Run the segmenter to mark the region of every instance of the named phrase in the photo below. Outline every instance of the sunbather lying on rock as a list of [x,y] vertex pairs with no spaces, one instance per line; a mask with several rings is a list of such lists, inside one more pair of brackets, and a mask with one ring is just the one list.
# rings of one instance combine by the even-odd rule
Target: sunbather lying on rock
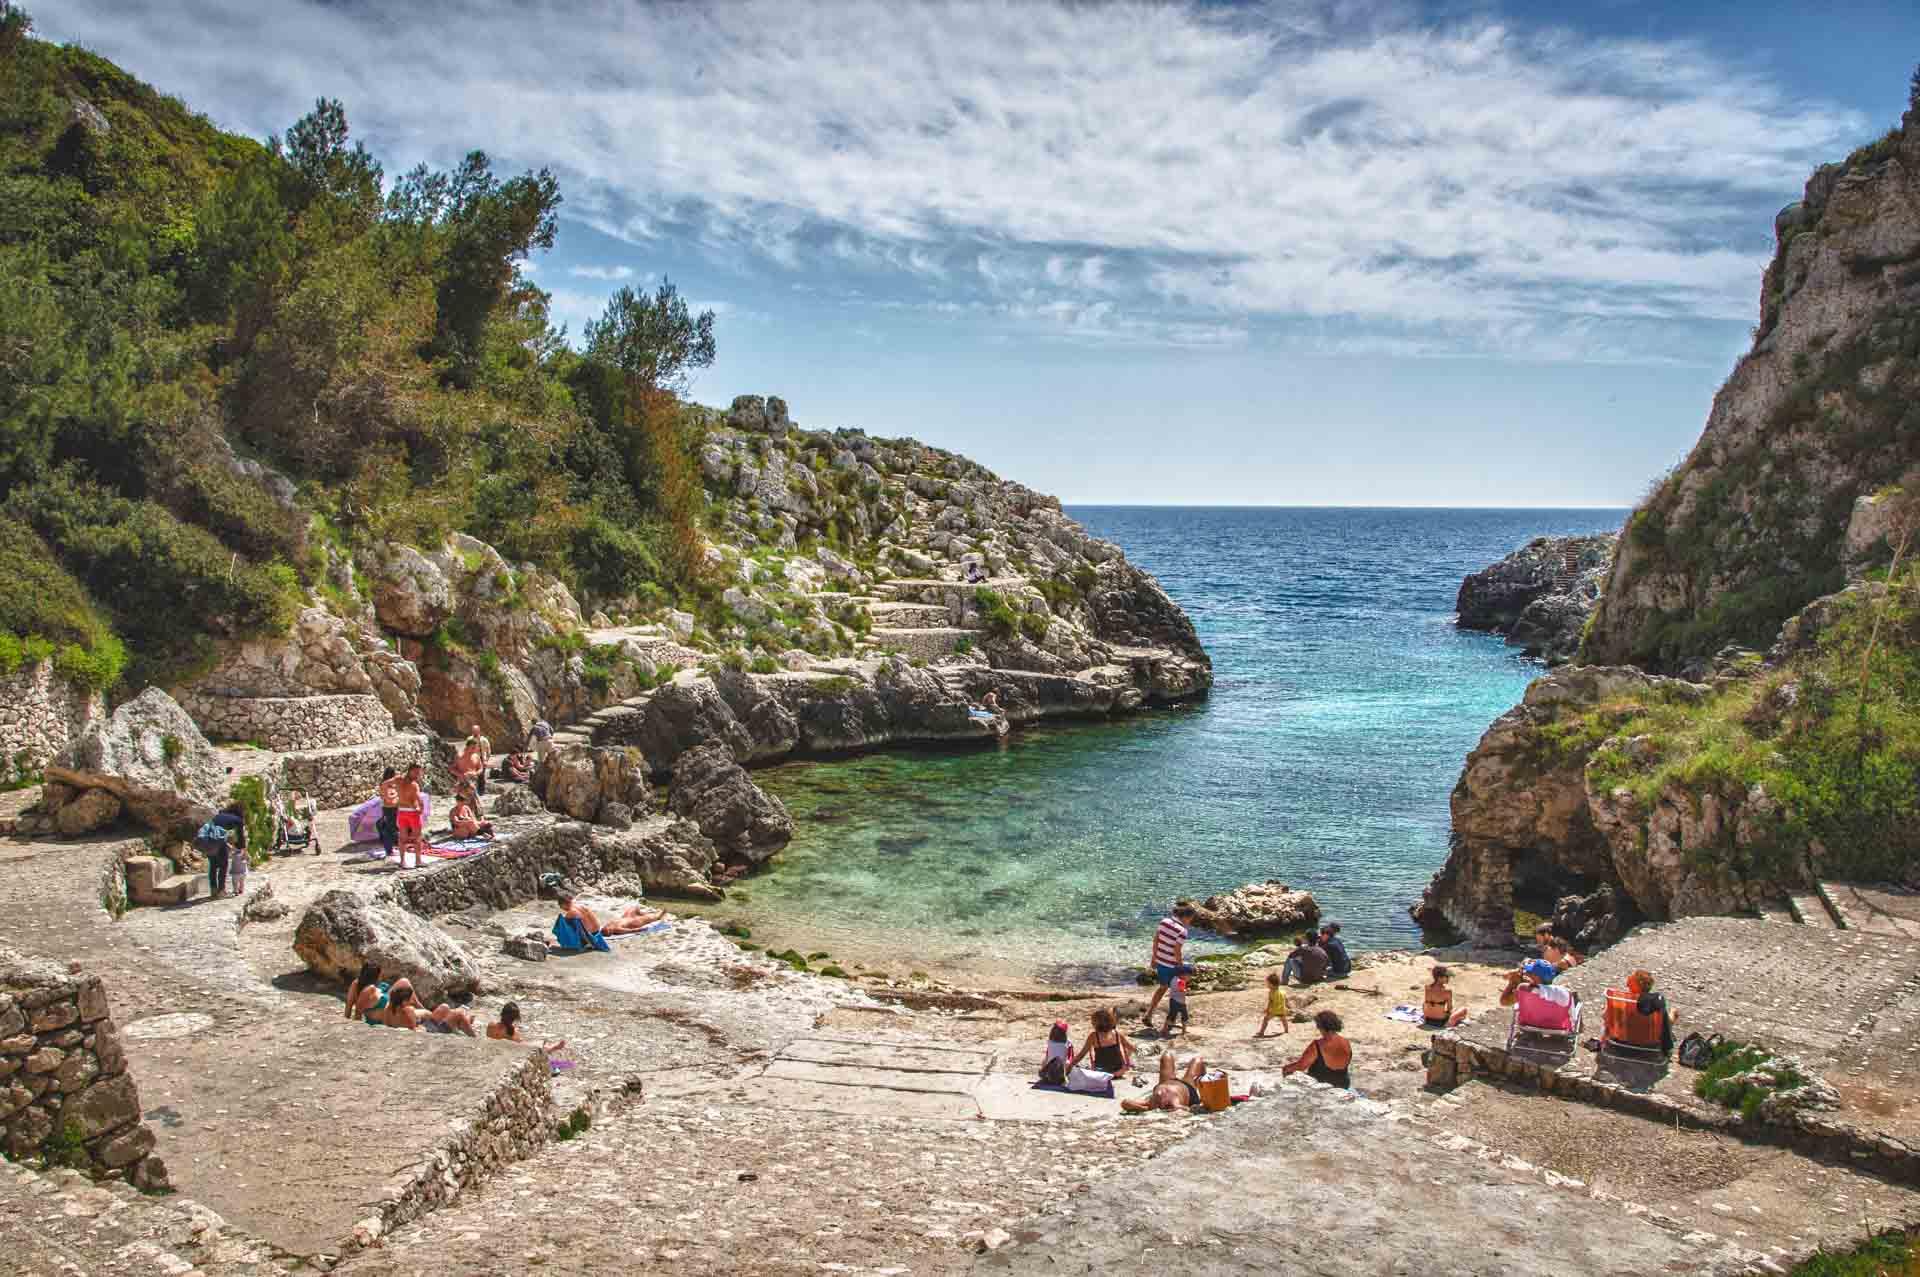
[[1157,1109],[1171,1111],[1193,1110],[1200,1107],[1199,1093],[1195,1084],[1206,1071],[1206,1063],[1199,1057],[1194,1057],[1177,1074],[1175,1057],[1171,1050],[1160,1055],[1158,1081],[1145,1100],[1128,1099],[1120,1101],[1123,1112],[1139,1113]]
[[402,977],[388,986],[383,1004],[365,1013],[366,1023],[406,1029],[421,1029],[428,1032],[443,1033],[461,1032],[471,1037],[477,1036],[470,1014],[442,1002],[429,1013],[415,998],[413,988],[408,978]]
[[[497,1021],[487,1026],[485,1032],[489,1039],[523,1043],[527,1041],[520,1032],[521,1011],[516,1002],[509,1001],[501,1007]],[[564,1049],[566,1043],[563,1038],[555,1041],[539,1043],[542,1051],[551,1055]]]

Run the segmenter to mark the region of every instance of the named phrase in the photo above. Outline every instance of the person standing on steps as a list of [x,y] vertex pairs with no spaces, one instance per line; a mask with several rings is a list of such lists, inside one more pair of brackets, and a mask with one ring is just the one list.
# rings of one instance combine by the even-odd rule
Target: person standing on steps
[[536,764],[543,763],[551,747],[553,728],[545,719],[539,719],[533,725],[529,733],[533,748]]
[[1182,898],[1176,902],[1171,913],[1162,919],[1155,931],[1151,953],[1151,963],[1157,987],[1143,1017],[1145,1025],[1151,1029],[1155,1010],[1176,978],[1191,971],[1184,959],[1184,946],[1194,914],[1192,903]]

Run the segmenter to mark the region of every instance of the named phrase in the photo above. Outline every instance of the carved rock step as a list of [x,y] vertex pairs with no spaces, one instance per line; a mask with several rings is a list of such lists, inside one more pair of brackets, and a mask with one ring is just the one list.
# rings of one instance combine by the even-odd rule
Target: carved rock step
[[873,643],[887,650],[931,660],[954,654],[959,649],[961,640],[974,641],[977,631],[948,627],[904,628],[875,627],[868,636]]
[[134,906],[164,906],[182,904],[206,894],[209,885],[203,873],[175,873],[171,862],[158,857],[131,857],[126,862],[127,887],[129,900]]

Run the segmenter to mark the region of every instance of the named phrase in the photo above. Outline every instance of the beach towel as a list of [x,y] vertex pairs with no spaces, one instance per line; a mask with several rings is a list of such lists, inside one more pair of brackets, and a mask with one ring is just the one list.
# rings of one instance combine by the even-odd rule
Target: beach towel
[[382,810],[381,800],[376,796],[349,811],[348,840],[355,843],[380,842],[378,824]]
[[607,953],[611,947],[604,936],[597,932],[587,936],[578,920],[560,914],[553,925],[552,930],[560,947],[565,950],[581,951],[590,948]]
[[425,849],[425,854],[441,858],[460,858],[477,854],[493,846],[493,840],[476,837],[465,839],[449,839],[431,843]]
[[1066,1085],[1043,1082],[1036,1082],[1030,1085],[1032,1089],[1072,1094],[1089,1094],[1110,1099],[1116,1098],[1116,1093],[1110,1077],[1104,1091],[1076,1091]]
[[1424,1024],[1424,1019],[1421,1010],[1413,1006],[1403,1004],[1394,1007],[1384,1013],[1384,1017],[1390,1020],[1417,1025]]

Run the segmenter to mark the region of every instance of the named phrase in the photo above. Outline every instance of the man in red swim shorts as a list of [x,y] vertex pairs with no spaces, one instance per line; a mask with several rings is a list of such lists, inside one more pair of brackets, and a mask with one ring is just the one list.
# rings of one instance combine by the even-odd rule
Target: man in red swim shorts
[[412,849],[416,864],[423,845],[423,818],[421,788],[423,769],[418,763],[410,766],[404,775],[393,782],[396,800],[396,823],[400,838],[400,848],[404,865],[407,850]]

